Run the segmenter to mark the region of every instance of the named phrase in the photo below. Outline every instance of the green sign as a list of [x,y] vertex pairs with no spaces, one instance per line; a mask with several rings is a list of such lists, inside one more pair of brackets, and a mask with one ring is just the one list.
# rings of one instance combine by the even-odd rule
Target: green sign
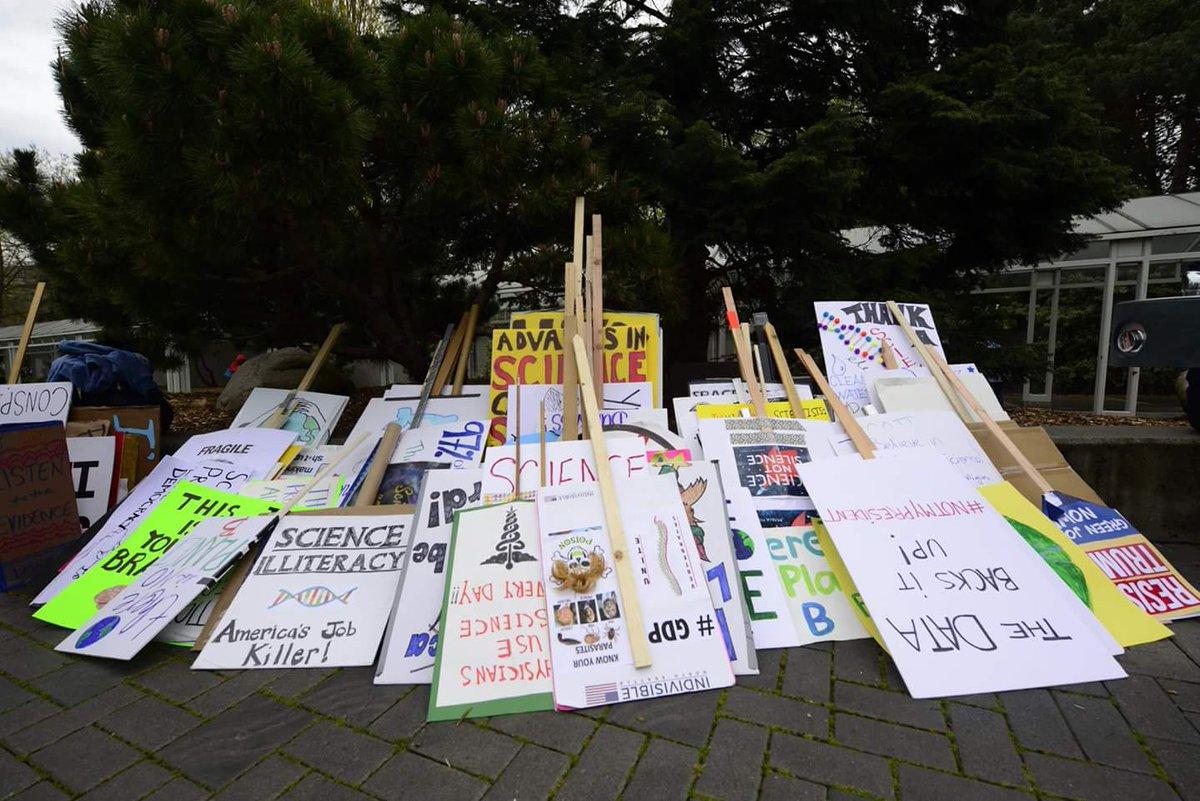
[[270,503],[212,489],[196,483],[184,481],[179,483],[150,510],[138,526],[114,549],[35,613],[33,617],[52,624],[74,629],[91,619],[99,609],[110,601],[202,520],[215,517],[252,516],[268,514],[276,508]]

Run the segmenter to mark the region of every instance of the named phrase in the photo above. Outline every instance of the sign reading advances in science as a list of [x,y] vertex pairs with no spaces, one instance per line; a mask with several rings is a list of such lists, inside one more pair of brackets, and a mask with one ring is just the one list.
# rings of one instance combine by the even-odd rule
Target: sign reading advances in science
[[450,536],[456,512],[479,504],[482,496],[482,473],[478,470],[436,470],[427,472],[414,520],[413,531],[407,551],[375,678],[375,684],[427,684],[431,682],[437,647],[441,605],[444,594],[447,558]]
[[533,502],[518,500],[456,512],[453,526],[428,715],[430,721],[447,720],[553,709],[545,587],[542,580],[542,553],[538,536],[538,518]]
[[1081,603],[1043,560],[1037,558],[1015,530],[940,456],[926,454],[871,460],[849,457],[801,466],[801,473],[833,542],[913,697],[942,697],[1113,679],[1125,676],[1107,646],[1083,620]]
[[262,552],[192,667],[198,669],[337,667],[373,664],[397,584],[412,515],[375,514],[288,515],[282,519],[268,538]]
[[672,475],[653,475],[634,480],[616,480],[617,497],[653,664],[637,670],[633,664],[624,605],[613,566],[613,553],[597,483],[539,491],[538,514],[542,529],[543,574],[552,621],[551,653],[553,662],[554,701],[560,707],[583,708],[730,686],[734,679],[724,638],[707,589],[707,579]]
[[1062,493],[1055,492],[1044,495],[1043,506],[1046,515],[1077,545],[1082,548],[1111,581],[1146,613],[1161,621],[1179,619],[1200,615],[1200,594],[1127,519],[1116,510]]
[[35,613],[34,617],[49,623],[74,629],[80,626],[132,583],[202,520],[213,517],[240,517],[266,514],[273,508],[267,503],[223,492],[189,481],[184,481],[175,485],[141,520],[128,536],[113,550],[55,596]]
[[45,422],[52,421],[66,422],[70,412],[73,388],[71,382],[52,382],[48,383],[16,384],[0,385],[0,424]]
[[207,587],[212,586],[220,574],[236,560],[263,531],[273,518],[214,518],[201,521],[111,602],[98,611],[56,647],[60,651],[117,659],[130,660],[162,630]]

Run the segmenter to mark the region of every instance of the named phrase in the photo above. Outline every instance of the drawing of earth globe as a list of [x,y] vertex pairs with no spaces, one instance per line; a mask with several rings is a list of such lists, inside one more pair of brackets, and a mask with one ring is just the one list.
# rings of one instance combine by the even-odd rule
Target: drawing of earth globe
[[754,549],[753,542],[748,534],[744,531],[737,529],[733,529],[733,542],[735,550],[735,555],[738,560],[744,560],[749,558],[753,555]]
[[89,647],[95,644],[112,632],[120,621],[120,616],[108,616],[98,621],[83,632],[77,641],[76,647],[81,649]]

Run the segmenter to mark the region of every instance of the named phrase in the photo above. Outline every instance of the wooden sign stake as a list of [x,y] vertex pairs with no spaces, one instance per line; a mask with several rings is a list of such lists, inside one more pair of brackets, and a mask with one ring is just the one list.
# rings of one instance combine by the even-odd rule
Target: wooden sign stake
[[481,305],[477,302],[470,307],[459,354],[452,391],[452,395],[457,396],[461,395],[471,350],[474,343],[476,328]]
[[589,320],[592,331],[592,375],[596,390],[597,403],[603,406],[604,362],[604,346],[605,332],[603,318],[603,292],[602,221],[601,214],[593,214],[592,219],[593,243],[591,263],[589,264],[591,305]]
[[[579,432],[578,425],[578,365],[564,353],[563,368],[563,416],[561,436],[562,441],[573,441],[578,439]],[[575,262],[568,262],[565,266],[564,295],[564,350],[566,350],[578,332],[577,321],[575,314],[576,300],[578,293],[578,275]],[[576,222],[581,226],[581,220]]]
[[607,449],[594,392],[590,367],[582,337],[576,335],[573,340],[573,348],[581,383],[584,411],[593,435],[590,440],[596,465],[596,473],[611,543],[621,598],[624,608],[635,668],[647,667],[652,663],[631,560],[617,501]]
[[521,393],[518,388],[516,398],[515,413],[516,417],[515,426],[515,468],[513,500],[518,499],[521,495],[521,439],[522,435],[521,422]]
[[8,383],[15,384],[20,382],[20,372],[36,319],[40,305],[46,286],[45,282],[38,282],[28,310],[27,315],[14,358],[9,370]]
[[275,411],[260,427],[272,429],[278,429],[283,427],[290,415],[292,404],[298,393],[308,391],[326,362],[333,348],[345,327],[345,323],[338,323],[333,326],[295,390],[289,392],[277,407]]
[[540,454],[539,487],[544,487],[546,484],[546,436],[545,413],[545,400],[543,396],[539,404],[539,442]]
[[837,422],[841,423],[858,451],[864,459],[874,458],[875,448],[871,440],[838,396],[834,393],[817,364],[803,349],[796,348],[795,352],[805,368],[825,397],[826,401],[833,409]]
[[887,340],[883,340],[881,347],[882,362],[886,369],[893,370],[898,368],[898,363],[896,359],[894,350]]
[[464,310],[456,327],[453,335],[448,346],[447,352],[453,355],[453,358],[448,358],[443,360],[436,373],[432,391],[432,395],[440,395],[450,379],[452,371],[456,366],[466,328],[466,324],[469,316],[469,310]]
[[893,301],[888,300],[886,304],[891,313],[908,338],[911,344],[922,360],[928,366],[933,377],[954,410],[965,423],[971,422],[970,417],[962,403],[939,370],[934,368],[932,358],[935,351],[920,340],[916,332],[908,322],[899,306]]
[[376,505],[378,491],[385,477],[386,471],[403,434],[403,430],[399,424],[392,422],[387,424],[377,447],[367,474],[364,478],[356,497],[353,506],[358,508]]
[[773,324],[768,322],[763,327],[770,351],[794,417],[798,419],[804,419],[803,407],[785,355]]
[[722,290],[725,302],[727,322],[734,340],[735,350],[742,378],[748,387],[754,412],[756,416],[763,419],[767,417],[764,397],[755,375],[748,346],[748,339],[743,338],[731,288],[723,286]]

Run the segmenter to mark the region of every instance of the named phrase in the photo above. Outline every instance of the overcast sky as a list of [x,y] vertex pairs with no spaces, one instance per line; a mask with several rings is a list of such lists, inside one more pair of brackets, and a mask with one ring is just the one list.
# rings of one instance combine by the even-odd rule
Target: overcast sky
[[75,5],[74,0],[0,0],[0,152],[31,145],[51,153],[73,153],[80,150],[79,142],[63,121],[60,101],[53,78],[50,64],[56,58],[58,37],[54,22],[61,10]]

